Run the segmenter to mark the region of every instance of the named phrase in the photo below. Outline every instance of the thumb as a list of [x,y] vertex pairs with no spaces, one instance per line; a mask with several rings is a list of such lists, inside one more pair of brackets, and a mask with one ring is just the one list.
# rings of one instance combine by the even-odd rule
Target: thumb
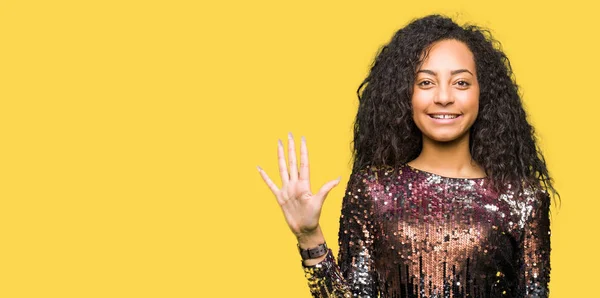
[[341,176],[336,179],[328,182],[323,185],[320,189],[317,194],[320,199],[322,205],[326,198],[328,194],[334,187],[338,185],[341,179]]

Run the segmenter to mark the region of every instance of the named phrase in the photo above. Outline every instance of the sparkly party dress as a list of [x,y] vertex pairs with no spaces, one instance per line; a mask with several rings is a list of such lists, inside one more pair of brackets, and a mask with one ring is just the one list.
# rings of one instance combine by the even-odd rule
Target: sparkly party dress
[[548,286],[550,270],[550,248],[549,197],[545,191],[526,189],[517,193],[510,190],[503,193],[495,193],[488,178],[450,178],[416,169],[406,164],[395,168],[370,168],[352,173],[344,196],[340,221],[338,262],[330,249],[324,260],[313,266],[302,265],[313,297],[411,297],[548,297]]

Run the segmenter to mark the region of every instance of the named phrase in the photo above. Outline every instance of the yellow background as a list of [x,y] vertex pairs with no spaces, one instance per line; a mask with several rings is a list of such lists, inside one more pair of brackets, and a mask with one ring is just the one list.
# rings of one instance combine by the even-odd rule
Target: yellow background
[[597,269],[600,265],[595,244],[599,206],[597,171],[600,167],[597,156],[599,48],[595,42],[600,21],[592,1],[563,1],[559,4],[524,1],[395,1],[391,2],[309,1],[230,1],[203,3],[196,1],[62,1],[0,1],[0,297],[309,297],[294,240],[274,199],[255,169],[258,164],[277,179],[276,141],[291,131],[298,137],[305,135],[309,146],[314,190],[329,180],[342,176],[342,183],[329,195],[321,218],[326,237],[337,255],[337,231],[341,199],[350,171],[351,128],[357,106],[356,91],[379,48],[400,28],[413,18],[436,12],[491,28],[511,60],[529,112],[563,201],[559,212],[553,208],[551,297],[578,297],[597,294]]

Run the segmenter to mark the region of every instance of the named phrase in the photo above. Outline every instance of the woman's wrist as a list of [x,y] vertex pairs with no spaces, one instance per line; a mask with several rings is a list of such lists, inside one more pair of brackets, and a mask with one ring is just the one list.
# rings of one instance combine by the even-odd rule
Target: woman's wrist
[[309,249],[314,248],[321,244],[325,243],[324,235],[323,234],[319,225],[315,230],[315,231],[310,233],[297,236],[298,246],[302,249]]
[[328,255],[330,251],[330,249],[328,249],[327,253],[321,256],[316,258],[303,260],[302,263],[305,266],[314,266],[320,263],[327,258]]
[[316,246],[317,247],[306,249],[302,249],[298,244],[298,249],[301,256],[302,260],[316,259],[321,257],[325,255],[329,250],[326,243],[322,243]]

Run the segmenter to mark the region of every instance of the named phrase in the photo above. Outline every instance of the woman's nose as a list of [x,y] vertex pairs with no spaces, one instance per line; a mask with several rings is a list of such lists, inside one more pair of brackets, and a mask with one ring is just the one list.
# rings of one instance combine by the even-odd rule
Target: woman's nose
[[446,87],[440,87],[436,93],[435,97],[434,98],[434,102],[438,104],[445,105],[449,104],[453,102],[454,102],[452,95],[450,91],[450,88]]

